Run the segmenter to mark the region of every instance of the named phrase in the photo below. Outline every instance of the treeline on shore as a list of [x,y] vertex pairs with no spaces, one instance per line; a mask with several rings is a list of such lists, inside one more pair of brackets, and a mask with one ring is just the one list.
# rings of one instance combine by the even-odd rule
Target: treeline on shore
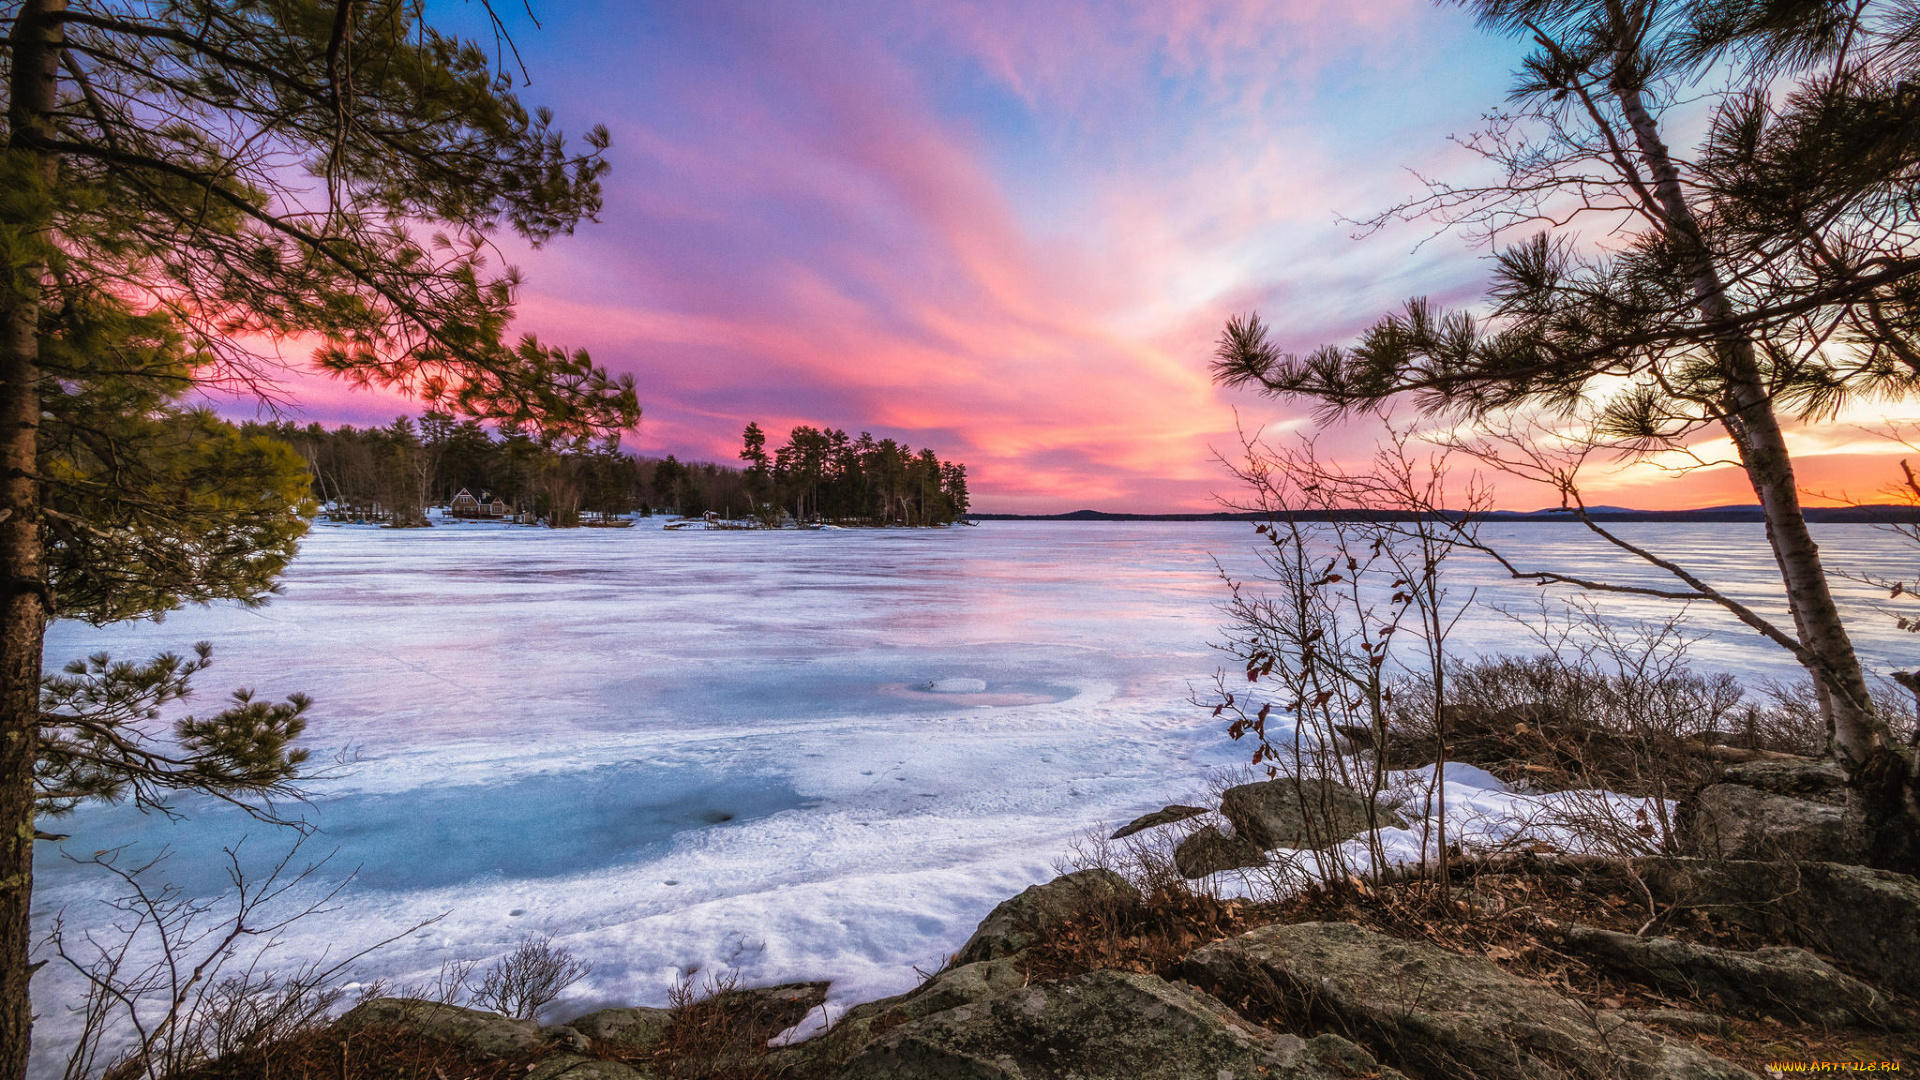
[[747,463],[742,476],[756,514],[766,524],[775,524],[785,514],[797,521],[923,526],[949,525],[967,512],[970,502],[964,464],[941,461],[930,447],[917,451],[890,438],[877,440],[867,431],[851,438],[844,430],[793,427],[785,444],[769,451],[766,435],[756,422],[745,427],[740,459]]
[[747,467],[646,457],[624,452],[616,440],[554,440],[508,424],[495,428],[432,410],[417,419],[403,416],[386,425],[361,428],[252,422],[241,425],[243,434],[268,437],[291,445],[309,464],[313,498],[335,518],[424,526],[429,508],[447,506],[464,490],[485,507],[501,506],[503,516],[563,528],[656,511],[695,517],[711,512],[726,518],[751,517],[770,527],[786,521],[912,526],[949,524],[965,513],[968,502],[963,464],[940,461],[931,449],[916,451],[894,440],[801,426],[793,429],[787,444],[768,454],[761,435],[756,458],[743,452]]

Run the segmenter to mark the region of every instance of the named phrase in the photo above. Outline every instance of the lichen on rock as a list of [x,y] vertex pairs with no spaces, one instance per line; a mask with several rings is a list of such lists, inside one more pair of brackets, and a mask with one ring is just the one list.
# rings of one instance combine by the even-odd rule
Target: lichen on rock
[[1274,1006],[1337,1026],[1396,1063],[1430,1075],[1472,1075],[1487,1080],[1561,1080],[1613,1075],[1632,1080],[1755,1080],[1749,1071],[1634,1023],[1593,1012],[1543,986],[1511,975],[1489,962],[1456,954],[1425,942],[1403,940],[1346,923],[1272,925],[1199,949],[1185,966],[1192,980],[1237,1000],[1279,997]]
[[1310,1039],[1258,1029],[1206,994],[1150,975],[1097,970],[1072,979],[1024,987],[981,1004],[965,1005],[928,1016],[887,1033],[834,1075],[834,1080],[1067,1080],[1071,1078],[1127,1080],[1330,1080],[1375,1072],[1379,1066],[1367,1052],[1336,1035]]
[[1407,822],[1390,808],[1370,803],[1366,796],[1331,779],[1281,778],[1231,787],[1222,795],[1221,812],[1232,824],[1236,835],[1263,849],[1286,848],[1322,848],[1338,844],[1372,827],[1407,827]]
[[1123,877],[1106,869],[1094,868],[1069,873],[1044,884],[1033,886],[995,907],[953,959],[953,967],[1018,954],[1037,940],[1072,919],[1135,907],[1142,901],[1139,891]]

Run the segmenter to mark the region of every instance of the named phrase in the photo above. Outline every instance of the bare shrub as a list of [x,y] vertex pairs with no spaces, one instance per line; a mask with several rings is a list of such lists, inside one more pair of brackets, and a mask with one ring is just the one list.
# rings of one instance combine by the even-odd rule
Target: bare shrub
[[591,973],[591,965],[577,959],[564,947],[555,945],[550,935],[536,935],[526,939],[514,950],[489,967],[472,993],[472,1000],[477,1005],[516,1019],[537,1019],[539,1013],[569,987]]
[[[417,991],[396,995],[421,998],[445,1005],[456,1005],[466,997],[472,984],[472,977],[478,966],[478,960],[453,960],[443,962],[433,983]],[[363,999],[382,996],[388,996],[384,984],[377,984],[363,993]]]
[[[1447,748],[1455,759],[1485,767],[1520,791],[1560,793],[1542,804],[1535,824],[1547,828],[1557,849],[1644,855],[1673,843],[1678,803],[1722,768],[1708,747],[1728,740],[1723,733],[1752,721],[1753,706],[1730,675],[1693,671],[1688,653],[1697,638],[1685,632],[1682,612],[1665,619],[1629,622],[1608,618],[1590,601],[1575,600],[1522,615],[1508,611],[1532,636],[1537,652],[1446,661],[1448,680],[1441,692],[1418,670],[1396,681],[1389,755],[1401,766],[1428,760],[1438,747],[1430,726],[1436,700],[1452,725]],[[1791,727],[1800,721],[1785,716],[1765,722],[1769,730]],[[1594,830],[1585,841],[1571,840],[1582,829]]]
[[[1726,744],[1740,747],[1785,752],[1809,756],[1825,756],[1831,736],[1820,710],[1818,697],[1811,678],[1802,677],[1789,680],[1762,679],[1755,685],[1757,701],[1747,703],[1744,711],[1733,719]],[[1888,723],[1897,742],[1913,744],[1916,733],[1916,703],[1914,695],[1892,679],[1878,679],[1872,685],[1875,711]]]
[[[445,1041],[403,1024],[363,1025],[348,1031],[320,1024],[256,1049],[228,1055],[192,1068],[182,1074],[170,1074],[165,1080],[361,1080],[406,1080],[445,1077],[449,1080],[524,1080],[533,1064],[522,1058],[498,1058],[457,1042]],[[120,1074],[108,1073],[101,1080],[129,1080]]]
[[[1446,637],[1472,597],[1450,596],[1441,576],[1445,562],[1488,506],[1487,493],[1471,482],[1461,496],[1463,508],[1448,509],[1448,468],[1444,451],[1419,461],[1409,450],[1409,433],[1390,427],[1368,471],[1352,472],[1318,458],[1311,440],[1283,450],[1244,438],[1245,464],[1231,467],[1252,496],[1247,508],[1261,513],[1263,575],[1256,584],[1229,579],[1229,640],[1220,648],[1237,661],[1246,677],[1218,676],[1213,714],[1228,717],[1231,738],[1252,737],[1251,765],[1292,783],[1307,832],[1298,854],[1275,863],[1276,887],[1301,875],[1337,883],[1386,866],[1377,801],[1387,786],[1385,746],[1391,714],[1409,707],[1395,702],[1395,672],[1417,669],[1435,689],[1445,686]],[[1335,812],[1333,782],[1358,792],[1365,802],[1366,826],[1357,849],[1327,827],[1346,816]],[[1444,794],[1436,772],[1437,813],[1422,821],[1422,847],[1444,870],[1447,853]],[[1428,730],[1443,734],[1446,717],[1433,698]]]
[[1119,874],[1140,891],[1139,901],[1110,894],[1096,894],[1092,902],[1055,926],[1014,960],[1030,981],[1069,978],[1095,969],[1164,974],[1176,969],[1180,960],[1201,944],[1244,932],[1257,924],[1257,903],[1222,897],[1215,875],[1189,881],[1180,874],[1171,855],[1177,842],[1215,816],[1210,814],[1114,840],[1093,832],[1070,846],[1070,855],[1055,864],[1061,872],[1100,868]]
[[300,834],[264,875],[249,875],[242,867],[239,844],[226,850],[230,888],[209,899],[194,898],[159,877],[170,852],[126,866],[118,849],[71,861],[100,869],[121,886],[121,894],[103,902],[114,914],[105,928],[71,929],[64,910],[57,915],[45,945],[57,959],[85,980],[88,992],[74,1009],[81,1017],[81,1031],[68,1055],[63,1080],[79,1080],[103,1073],[119,1080],[163,1080],[218,1058],[253,1057],[318,1030],[343,996],[338,984],[347,968],[368,954],[437,920],[427,920],[336,960],[316,960],[288,970],[276,970],[268,963],[288,927],[302,919],[329,911],[352,877],[321,890],[315,880],[332,856],[296,867],[306,837]]
[[1110,838],[1102,830],[1093,830],[1069,842],[1067,854],[1053,862],[1055,871],[1061,874],[1096,868],[1113,872],[1135,887],[1143,896],[1182,893],[1205,896],[1217,896],[1217,887],[1210,878],[1187,880],[1174,863],[1173,853],[1179,841],[1200,825],[1223,821],[1213,811],[1176,824],[1154,828],[1117,839]]

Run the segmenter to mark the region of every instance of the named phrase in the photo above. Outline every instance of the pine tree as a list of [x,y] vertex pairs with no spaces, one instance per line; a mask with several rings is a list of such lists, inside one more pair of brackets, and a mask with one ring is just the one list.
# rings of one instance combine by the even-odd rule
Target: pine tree
[[[0,1080],[24,1077],[30,1032],[27,951],[42,723],[42,643],[47,618],[70,614],[107,619],[218,597],[258,600],[289,550],[291,524],[270,522],[285,506],[286,454],[178,409],[156,385],[256,378],[246,340],[300,337],[318,341],[317,364],[343,379],[404,390],[451,411],[571,436],[629,427],[639,413],[631,379],[614,379],[587,358],[528,338],[506,341],[517,276],[487,268],[488,236],[503,226],[537,245],[598,211],[606,134],[596,128],[582,153],[569,150],[547,113],[524,109],[486,49],[435,32],[412,0],[13,0],[5,5],[5,126],[0,143],[0,526]],[[283,765],[295,715],[236,706],[211,726],[181,733],[242,776],[254,751]],[[160,667],[125,677],[166,688],[182,669]],[[127,552],[145,557],[124,564],[78,565]],[[113,370],[72,375],[97,356]],[[187,512],[170,522],[168,499]]]
[[670,509],[683,514],[679,501],[686,469],[672,454],[668,454],[665,458],[655,463],[651,478],[651,488],[654,498],[663,510]]
[[967,485],[965,464],[951,462],[941,465],[941,483],[949,513],[948,522],[956,521],[965,516],[970,508],[970,496]]
[[306,526],[297,512],[308,499],[306,463],[283,441],[238,430],[209,413],[179,404],[194,382],[186,344],[164,316],[132,314],[124,305],[96,294],[70,295],[60,311],[45,318],[52,328],[40,352],[42,417],[36,442],[48,613],[98,624],[163,615],[185,603],[224,598],[256,603],[271,593]]
[[[1487,29],[1532,41],[1507,112],[1470,145],[1506,174],[1503,182],[1471,189],[1435,185],[1430,196],[1380,218],[1429,216],[1494,237],[1534,229],[1534,236],[1497,252],[1487,314],[1442,311],[1421,299],[1376,324],[1357,344],[1284,355],[1257,317],[1233,319],[1222,336],[1215,374],[1224,381],[1317,400],[1328,419],[1405,398],[1487,435],[1522,432],[1515,456],[1486,458],[1559,485],[1573,510],[1580,511],[1573,473],[1584,454],[1661,455],[1698,467],[1689,445],[1716,432],[1728,438],[1762,509],[1794,625],[1779,628],[1672,561],[1659,562],[1679,583],[1641,592],[1717,603],[1793,655],[1811,675],[1852,789],[1852,816],[1874,864],[1920,871],[1920,759],[1901,748],[1875,705],[1802,511],[1785,428],[1831,418],[1850,401],[1904,397],[1920,386],[1920,246],[1910,222],[1920,186],[1920,26],[1904,3],[1825,0],[1474,0],[1466,4]],[[1671,109],[1698,109],[1706,135],[1691,154],[1672,153]]]
[[753,501],[753,509],[756,516],[761,516],[762,507],[770,497],[771,475],[764,431],[754,422],[750,422],[743,431],[743,448],[739,455],[740,459],[747,462],[746,477],[749,495]]

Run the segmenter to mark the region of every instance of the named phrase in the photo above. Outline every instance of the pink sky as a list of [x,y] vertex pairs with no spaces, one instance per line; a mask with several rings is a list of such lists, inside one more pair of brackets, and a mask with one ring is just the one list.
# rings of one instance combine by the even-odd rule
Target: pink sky
[[[1367,3],[1164,0],[717,2],[639,5],[606,0],[542,8],[543,28],[519,27],[516,40],[534,78],[523,99],[552,105],[570,129],[606,122],[614,135],[603,220],[542,250],[510,252],[527,276],[518,326],[637,376],[646,417],[625,443],[639,453],[731,461],[749,419],[777,435],[802,422],[895,437],[968,463],[977,510],[1010,512],[1206,510],[1233,485],[1213,454],[1236,447],[1235,423],[1301,431],[1304,407],[1214,388],[1206,373],[1213,340],[1228,314],[1257,309],[1295,347],[1341,340],[1411,295],[1462,304],[1478,295],[1486,269],[1466,240],[1406,228],[1355,241],[1337,215],[1368,215],[1415,190],[1407,171],[1465,168],[1446,140],[1504,97],[1514,46],[1479,35],[1461,10],[1410,0]],[[1679,480],[1630,475],[1595,490],[1595,501],[1655,507],[1753,501],[1729,469]],[[300,420],[384,423],[408,403],[307,377],[289,379]],[[1803,468],[1810,487],[1891,475],[1889,458],[1821,445]],[[1365,454],[1371,428],[1321,433],[1338,453]],[[1507,487],[1502,502],[1531,509],[1545,496]]]

